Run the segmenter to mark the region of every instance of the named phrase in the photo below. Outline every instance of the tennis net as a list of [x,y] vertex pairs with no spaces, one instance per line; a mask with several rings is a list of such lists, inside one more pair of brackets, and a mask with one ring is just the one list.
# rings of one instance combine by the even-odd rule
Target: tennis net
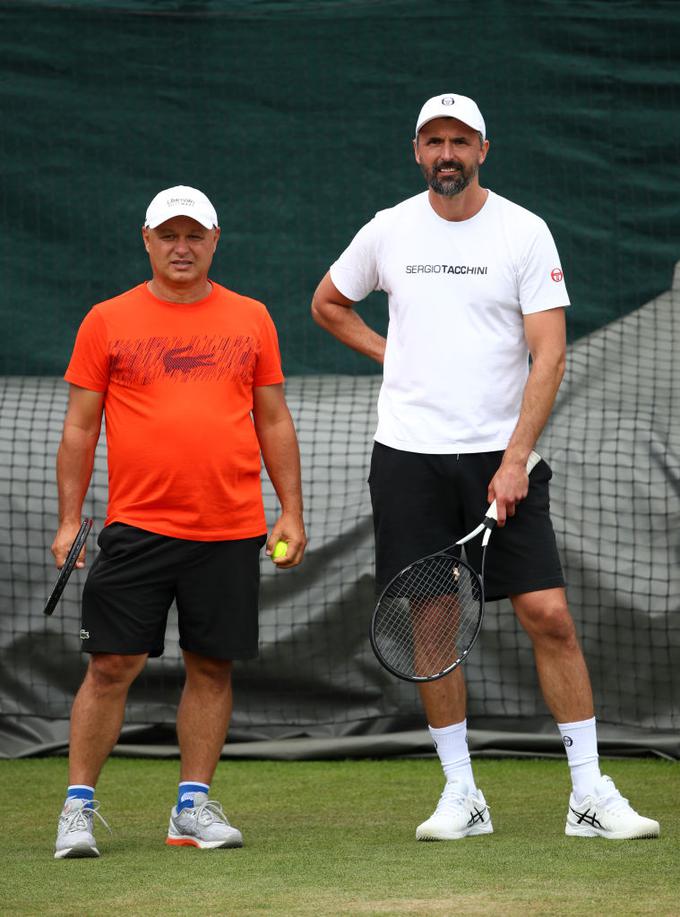
[[[553,468],[552,512],[569,586],[570,601],[591,670],[600,722],[653,734],[676,730],[680,724],[680,578],[677,561],[677,522],[680,512],[680,437],[678,344],[680,340],[680,289],[676,286],[644,307],[576,343],[570,350],[568,371],[553,417],[538,447]],[[301,444],[309,547],[304,565],[285,573],[263,560],[260,658],[237,666],[232,737],[245,739],[358,734],[409,729],[423,725],[416,689],[388,676],[372,657],[366,632],[374,601],[372,521],[366,482],[379,384],[378,377],[323,375],[290,378],[286,390]],[[1,506],[0,557],[3,566],[0,632],[2,714],[19,722],[66,720],[84,666],[79,651],[79,596],[85,573],[75,573],[55,616],[46,621],[40,612],[54,574],[48,548],[57,523],[54,461],[65,410],[66,384],[55,378],[6,377],[0,381]],[[511,730],[549,721],[537,684],[530,645],[506,602],[489,605],[482,634],[466,666],[471,723],[503,724]],[[171,613],[165,656],[151,662],[130,693],[127,725],[173,724],[182,678],[175,615]],[[100,527],[105,515],[107,484],[105,456],[101,442],[86,508]],[[272,522],[278,511],[272,486],[265,480],[265,507]]]

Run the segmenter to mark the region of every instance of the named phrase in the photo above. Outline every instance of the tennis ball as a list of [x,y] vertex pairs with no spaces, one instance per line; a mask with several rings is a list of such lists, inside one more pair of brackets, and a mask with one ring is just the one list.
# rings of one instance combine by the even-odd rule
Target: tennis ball
[[278,541],[275,546],[273,552],[273,558],[281,558],[286,556],[288,544],[284,541]]

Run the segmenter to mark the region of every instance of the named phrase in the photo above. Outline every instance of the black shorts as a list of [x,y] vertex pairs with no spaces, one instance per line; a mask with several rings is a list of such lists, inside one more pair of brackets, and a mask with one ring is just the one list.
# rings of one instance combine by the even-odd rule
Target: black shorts
[[[376,549],[376,588],[380,592],[396,574],[415,560],[451,545],[478,526],[488,508],[487,492],[489,484],[502,460],[503,452],[433,455],[397,450],[376,442],[373,450],[369,479],[374,518]],[[516,506],[516,516],[508,518],[505,526],[494,530],[487,553],[485,569],[485,597],[489,602],[511,595],[564,586],[564,580],[549,511],[549,483],[552,473],[546,462],[540,461],[531,474],[528,496]],[[464,548],[472,567],[479,570],[481,561],[481,536]]]
[[168,611],[172,602],[177,601],[180,648],[205,656],[222,659],[249,659],[258,655],[259,554],[267,536],[228,541],[190,541],[157,534],[121,523],[113,523],[103,529],[98,538],[99,552],[91,568],[83,590],[81,643],[84,651],[120,654],[148,654],[153,657],[162,655]]

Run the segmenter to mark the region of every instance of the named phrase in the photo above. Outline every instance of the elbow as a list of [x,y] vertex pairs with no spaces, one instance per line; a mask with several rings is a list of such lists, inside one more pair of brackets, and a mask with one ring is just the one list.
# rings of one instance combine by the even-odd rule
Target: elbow
[[327,328],[327,323],[322,305],[317,296],[314,296],[312,300],[311,309],[311,314],[315,323],[324,328]]
[[561,384],[566,370],[566,351],[553,352],[551,353],[542,353],[539,355],[532,355],[532,373],[534,373],[537,380],[542,380],[542,383],[549,386],[554,386],[556,391]]

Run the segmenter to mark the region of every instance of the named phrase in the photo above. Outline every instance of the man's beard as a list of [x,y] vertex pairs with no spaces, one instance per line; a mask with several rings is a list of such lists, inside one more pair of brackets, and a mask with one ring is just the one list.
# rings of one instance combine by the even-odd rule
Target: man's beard
[[[422,168],[424,176],[430,188],[436,193],[448,197],[454,197],[463,191],[470,183],[478,171],[478,166],[472,166],[467,173],[462,166],[453,162],[443,162],[433,167],[430,172]],[[441,168],[455,168],[460,170],[453,174],[441,176]]]

